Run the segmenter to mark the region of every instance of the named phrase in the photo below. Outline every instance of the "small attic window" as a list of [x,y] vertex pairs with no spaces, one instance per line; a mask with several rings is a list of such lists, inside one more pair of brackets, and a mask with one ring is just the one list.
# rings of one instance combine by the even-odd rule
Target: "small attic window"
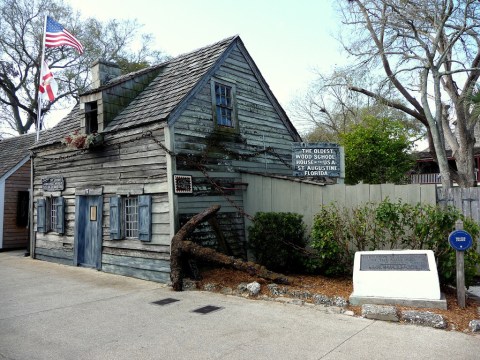
[[213,80],[211,84],[213,112],[214,121],[216,126],[225,129],[233,128],[234,129],[237,127],[235,101],[235,96],[236,90],[234,84],[226,83]]
[[86,134],[90,134],[98,132],[98,110],[97,103],[98,102],[95,101],[91,102],[85,103],[85,127]]

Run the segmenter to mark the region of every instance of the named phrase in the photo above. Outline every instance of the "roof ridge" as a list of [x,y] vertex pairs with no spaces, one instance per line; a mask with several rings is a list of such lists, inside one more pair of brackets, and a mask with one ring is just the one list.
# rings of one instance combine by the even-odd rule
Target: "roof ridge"
[[125,74],[124,74],[112,79],[107,83],[97,88],[86,91],[79,95],[85,95],[100,91],[111,87],[119,84],[137,76],[145,74],[149,72],[154,71],[161,68],[187,57],[191,56],[195,53],[204,51],[206,49],[215,47],[222,43],[231,42],[240,37],[238,35],[234,35],[229,37],[228,37],[211,44],[207,45],[185,53],[183,53],[154,65],[149,66],[149,67]]
[[180,54],[176,56],[169,60],[169,62],[172,62],[180,58],[187,57],[185,56],[190,56],[195,53],[198,52],[204,51],[206,49],[215,47],[223,43],[232,42],[236,39],[239,38],[239,35],[234,35],[229,37],[228,37],[210,44],[205,46],[200,47],[196,49]]

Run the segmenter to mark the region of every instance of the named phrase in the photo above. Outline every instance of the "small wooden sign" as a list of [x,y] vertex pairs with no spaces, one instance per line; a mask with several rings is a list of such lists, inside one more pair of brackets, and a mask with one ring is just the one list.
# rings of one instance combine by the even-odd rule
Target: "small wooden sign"
[[65,184],[64,177],[58,176],[54,177],[47,177],[42,179],[42,189],[45,191],[63,191],[65,188]]
[[193,191],[192,178],[192,176],[184,175],[174,175],[174,188],[175,194],[186,194],[190,193],[190,195]]

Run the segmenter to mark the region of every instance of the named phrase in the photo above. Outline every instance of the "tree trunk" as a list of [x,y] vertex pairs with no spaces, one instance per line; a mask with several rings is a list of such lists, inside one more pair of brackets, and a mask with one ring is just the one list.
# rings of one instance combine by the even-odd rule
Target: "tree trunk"
[[198,259],[207,261],[236,269],[251,274],[249,275],[258,276],[270,280],[277,283],[287,284],[291,282],[285,275],[272,272],[260,265],[220,253],[212,249],[203,247],[190,241],[184,241],[193,231],[197,225],[212,218],[220,210],[220,205],[215,205],[194,216],[176,233],[172,240],[171,251],[171,278],[173,290],[178,291],[182,291],[183,283],[183,277],[182,260],[185,255]]

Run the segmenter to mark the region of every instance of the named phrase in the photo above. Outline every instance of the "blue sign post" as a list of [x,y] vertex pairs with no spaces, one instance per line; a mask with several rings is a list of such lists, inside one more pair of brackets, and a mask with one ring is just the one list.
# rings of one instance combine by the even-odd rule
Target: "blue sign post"
[[451,247],[456,250],[459,251],[465,251],[471,247],[473,243],[473,240],[471,235],[467,232],[463,230],[456,230],[451,233],[450,234],[448,239]]
[[473,243],[472,236],[467,232],[463,230],[463,221],[459,219],[455,223],[455,230],[449,235],[448,240],[452,248],[456,250],[456,271],[457,303],[460,308],[465,308],[466,304],[465,284],[464,263],[464,252],[471,247]]

